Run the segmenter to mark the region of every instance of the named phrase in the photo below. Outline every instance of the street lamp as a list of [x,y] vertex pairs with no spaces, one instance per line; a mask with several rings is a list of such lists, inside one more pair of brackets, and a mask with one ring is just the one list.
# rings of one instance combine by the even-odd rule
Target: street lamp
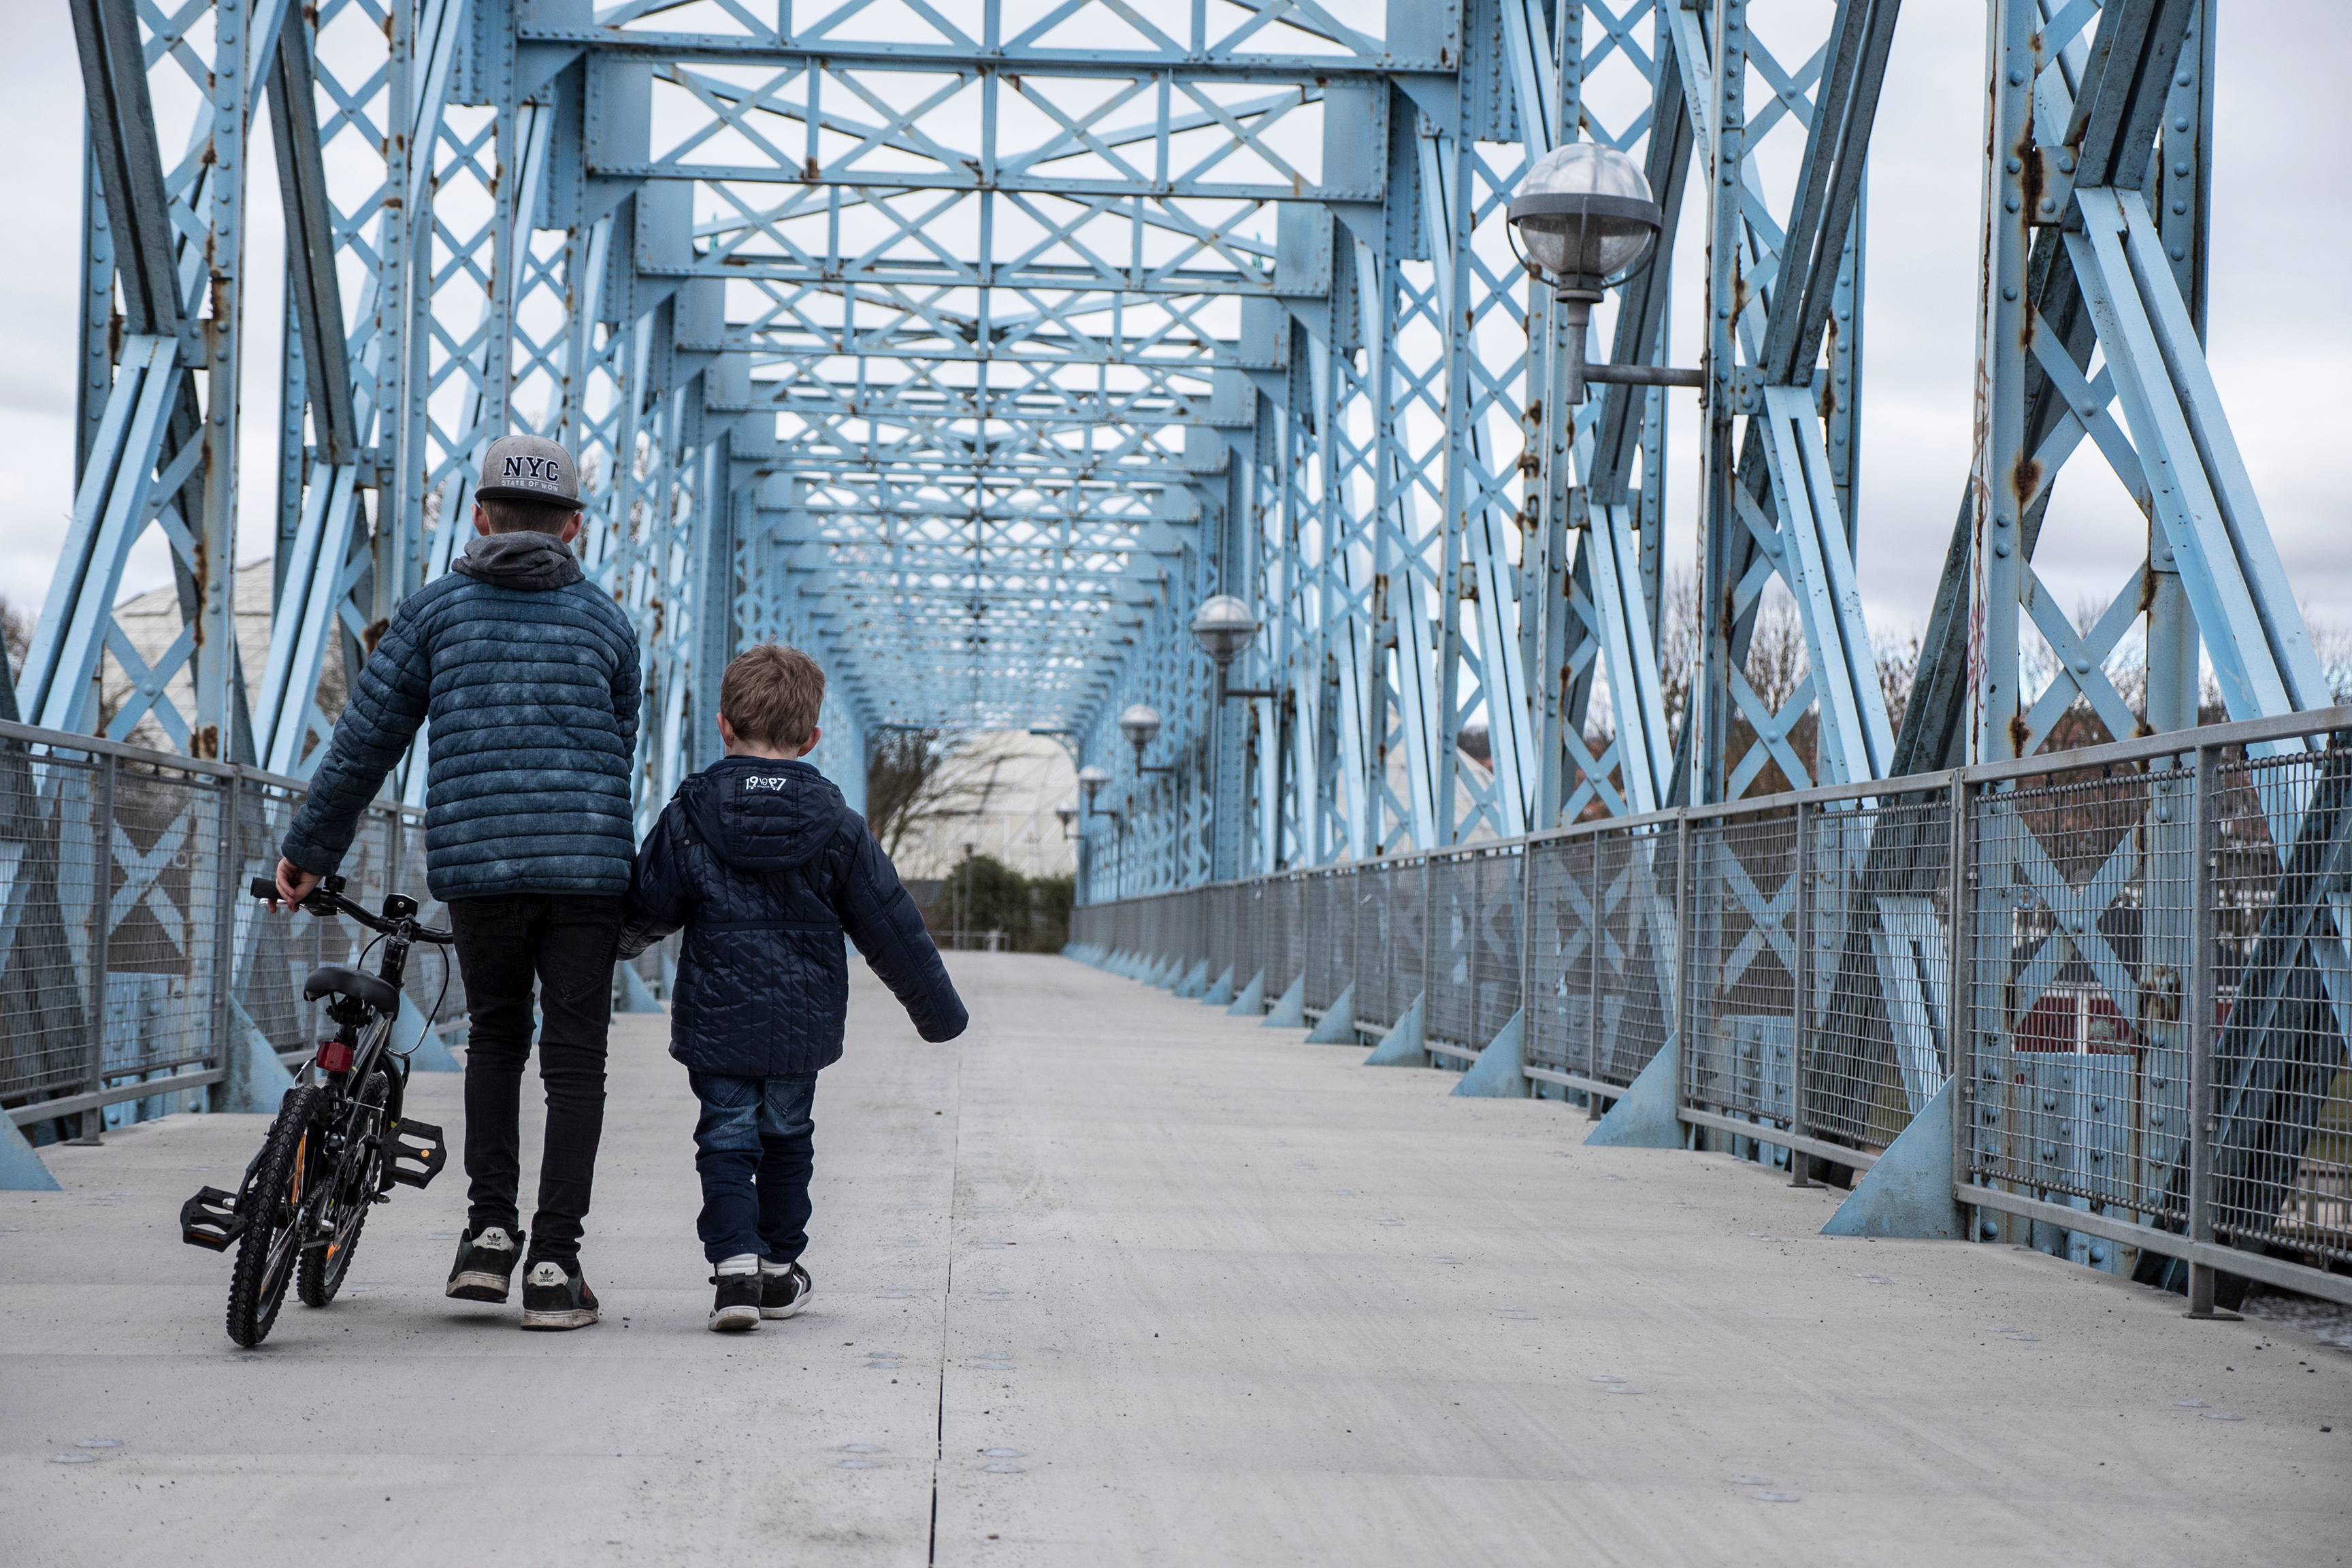
[[1066,842],[1069,839],[1072,827],[1077,815],[1076,807],[1067,805],[1054,807],[1054,814],[1061,826],[1063,838]]
[[[1097,764],[1090,763],[1078,770],[1076,779],[1091,814],[1110,817],[1116,825],[1118,837],[1123,840],[1124,822],[1120,813],[1100,807],[1095,804],[1103,787],[1111,781],[1108,772]],[[1088,854],[1086,872],[1088,898],[1093,896],[1093,870],[1089,841],[1090,836],[1081,835],[1081,848]],[[1115,869],[1114,899],[1118,898],[1123,889],[1123,858]]]
[[1143,756],[1146,748],[1161,728],[1161,719],[1157,710],[1139,702],[1128,707],[1118,717],[1118,725],[1134,749],[1138,773],[1173,773],[1178,771],[1173,764],[1151,766],[1144,764]]
[[1605,145],[1577,141],[1556,148],[1537,160],[1507,209],[1509,226],[1529,272],[1549,279],[1572,333],[1573,352],[1568,360],[1567,404],[1581,404],[1586,381],[1643,385],[1701,386],[1702,373],[1663,367],[1585,364],[1583,348],[1591,305],[1652,264],[1664,216],[1639,166],[1626,154]]
[[1261,626],[1246,602],[1232,595],[1214,595],[1203,602],[1194,615],[1190,628],[1197,642],[1216,665],[1220,700],[1277,696],[1272,689],[1228,688],[1225,681],[1230,664],[1255,637]]

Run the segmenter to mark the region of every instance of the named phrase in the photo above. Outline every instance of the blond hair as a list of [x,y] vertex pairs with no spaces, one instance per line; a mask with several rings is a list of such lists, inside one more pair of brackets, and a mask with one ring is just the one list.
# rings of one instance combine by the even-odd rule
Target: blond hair
[[740,741],[785,750],[805,747],[814,728],[826,685],[823,668],[807,653],[788,646],[771,644],[755,647],[730,662],[720,682],[719,710]]

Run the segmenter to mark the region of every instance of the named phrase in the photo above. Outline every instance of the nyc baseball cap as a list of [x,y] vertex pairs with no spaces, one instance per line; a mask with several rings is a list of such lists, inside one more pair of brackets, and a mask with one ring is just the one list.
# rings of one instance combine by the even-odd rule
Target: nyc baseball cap
[[478,498],[565,505],[576,510],[581,506],[576,467],[566,448],[550,439],[530,435],[510,435],[495,439],[488,448],[476,494]]

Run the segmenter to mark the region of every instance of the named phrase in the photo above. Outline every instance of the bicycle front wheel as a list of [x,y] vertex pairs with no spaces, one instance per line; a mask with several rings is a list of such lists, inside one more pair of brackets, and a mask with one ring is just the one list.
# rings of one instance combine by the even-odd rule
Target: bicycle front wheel
[[250,1218],[243,1233],[232,1275],[226,1314],[227,1335],[242,1347],[257,1346],[269,1333],[296,1270],[315,1174],[320,1165],[317,1128],[321,1095],[314,1086],[299,1086],[288,1091],[268,1135],[262,1155],[239,1204]]

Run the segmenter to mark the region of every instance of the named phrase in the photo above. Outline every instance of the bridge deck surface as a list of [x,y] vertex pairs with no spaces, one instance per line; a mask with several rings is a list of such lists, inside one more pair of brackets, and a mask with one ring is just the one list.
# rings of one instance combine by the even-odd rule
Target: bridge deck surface
[[[465,1195],[458,1170],[375,1213],[345,1298],[322,1312],[290,1304],[264,1348],[241,1353],[220,1332],[226,1263],[176,1243],[176,1205],[196,1184],[232,1181],[259,1135],[257,1118],[176,1117],[47,1156],[63,1194],[0,1194],[0,1556],[20,1564],[108,1562],[136,1547],[201,1564],[359,1546],[379,1563],[739,1561],[864,1563],[1662,1563],[2329,1562],[2345,1550],[2351,1412],[2346,1357],[2269,1325],[2183,1322],[2175,1300],[2007,1247],[1831,1240],[1814,1234],[1837,1199],[1719,1156],[1583,1149],[1584,1120],[1558,1103],[1449,1099],[1450,1075],[1383,1068],[1055,958],[961,957],[976,1026],[961,1045],[924,1046],[861,968],[849,1056],[822,1081],[811,1311],[741,1338],[708,1334],[689,1135],[695,1110],[657,1017],[616,1021],[611,1105],[585,1261],[608,1318],[587,1332],[536,1336],[439,1293]],[[416,1113],[458,1132],[457,1079],[419,1075]]]

